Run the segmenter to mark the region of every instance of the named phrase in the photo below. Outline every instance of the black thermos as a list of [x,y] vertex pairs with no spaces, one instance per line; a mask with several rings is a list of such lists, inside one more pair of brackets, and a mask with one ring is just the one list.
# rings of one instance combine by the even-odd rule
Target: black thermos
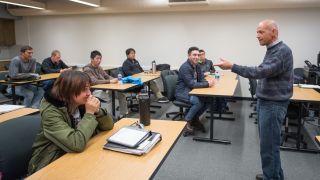
[[150,124],[150,99],[148,93],[143,93],[141,92],[138,97],[139,101],[139,107],[140,119],[140,123],[141,123],[145,126],[151,125]]

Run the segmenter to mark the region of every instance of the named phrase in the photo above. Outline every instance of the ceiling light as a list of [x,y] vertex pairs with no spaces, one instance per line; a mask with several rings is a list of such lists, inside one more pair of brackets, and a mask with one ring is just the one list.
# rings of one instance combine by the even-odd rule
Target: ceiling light
[[71,0],[69,1],[75,2],[86,5],[94,7],[100,7],[100,0]]
[[16,0],[4,1],[0,0],[0,3],[4,3],[14,5],[25,7],[36,9],[40,9],[41,10],[45,9],[45,4],[43,3],[33,1],[29,0]]

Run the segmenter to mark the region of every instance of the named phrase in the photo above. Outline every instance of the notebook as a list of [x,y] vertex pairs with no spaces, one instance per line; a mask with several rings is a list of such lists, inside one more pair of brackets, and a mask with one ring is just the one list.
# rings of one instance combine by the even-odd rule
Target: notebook
[[142,142],[150,136],[151,136],[151,131],[130,126],[126,126],[124,127],[123,127],[118,131],[110,137],[108,138],[108,142],[116,143],[117,144],[132,148],[136,147]]

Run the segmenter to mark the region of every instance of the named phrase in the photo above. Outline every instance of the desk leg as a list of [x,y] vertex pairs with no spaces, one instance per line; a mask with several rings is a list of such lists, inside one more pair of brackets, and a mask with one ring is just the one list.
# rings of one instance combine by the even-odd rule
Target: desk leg
[[151,93],[150,86],[150,82],[149,80],[147,84],[148,88],[148,95],[150,98]]
[[212,97],[210,101],[210,138],[196,137],[195,137],[192,139],[196,141],[207,142],[211,142],[225,144],[231,144],[231,141],[227,140],[214,139],[213,137],[214,125],[214,117],[213,113],[214,107],[214,97]]
[[301,138],[301,129],[302,125],[301,122],[302,120],[303,106],[301,101],[299,104],[299,110],[298,121],[297,134],[297,138],[296,147],[290,147],[284,146],[280,146],[280,149],[283,150],[294,151],[310,153],[320,153],[320,150],[314,149],[308,149],[300,148],[301,142],[302,141]]
[[15,85],[11,85],[12,94],[13,104],[16,105],[16,96],[15,89]]
[[115,91],[112,90],[111,94],[112,92],[112,114],[115,118],[116,113],[115,115]]

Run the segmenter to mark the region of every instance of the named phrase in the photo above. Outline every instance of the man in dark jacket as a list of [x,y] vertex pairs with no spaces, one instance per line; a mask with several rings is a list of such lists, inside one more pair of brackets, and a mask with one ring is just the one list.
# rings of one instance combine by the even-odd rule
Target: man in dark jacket
[[185,132],[189,134],[193,134],[194,130],[193,126],[198,127],[204,131],[204,127],[199,120],[199,118],[207,108],[205,98],[196,96],[189,96],[190,91],[195,88],[205,88],[210,87],[214,85],[214,80],[212,79],[208,80],[208,81],[204,79],[204,75],[198,63],[199,57],[199,49],[196,47],[190,47],[188,51],[188,58],[186,62],[180,67],[178,80],[176,86],[176,90],[175,95],[176,99],[184,102],[191,103],[192,106],[185,117],[187,124]]
[[263,174],[258,174],[255,179],[262,180],[283,180],[284,178],[283,171],[281,167],[280,151],[281,127],[286,114],[289,101],[293,93],[293,57],[291,49],[284,43],[278,40],[278,26],[274,20],[265,20],[260,22],[257,28],[257,37],[261,46],[267,46],[267,51],[263,61],[258,67],[250,67],[234,64],[226,60],[221,59],[222,62],[216,65],[224,69],[229,69],[243,77],[250,78],[259,79],[256,91],[258,120],[260,140],[260,152]]
[[205,75],[209,75],[210,73],[214,73],[215,71],[215,67],[214,69],[213,62],[211,60],[207,59],[205,55],[205,51],[201,49],[200,51],[199,49],[199,61],[198,61],[202,71],[204,74]]
[[[135,54],[136,54],[135,50],[132,48],[130,48],[126,50],[127,59],[124,62],[122,66],[124,75],[126,76],[130,76],[143,72],[143,70],[139,63],[135,58]],[[165,103],[169,102],[168,98],[163,96],[160,91],[158,86],[155,81],[150,81],[150,88],[155,95],[159,103]]]
[[[56,50],[55,50],[51,52],[51,57],[49,57],[43,60],[41,67],[42,67],[42,71],[44,74],[55,73],[61,73],[66,70],[71,70],[61,59],[61,55],[60,51]],[[54,82],[54,80],[48,80],[43,82],[42,82],[44,90],[47,90],[51,88]]]

